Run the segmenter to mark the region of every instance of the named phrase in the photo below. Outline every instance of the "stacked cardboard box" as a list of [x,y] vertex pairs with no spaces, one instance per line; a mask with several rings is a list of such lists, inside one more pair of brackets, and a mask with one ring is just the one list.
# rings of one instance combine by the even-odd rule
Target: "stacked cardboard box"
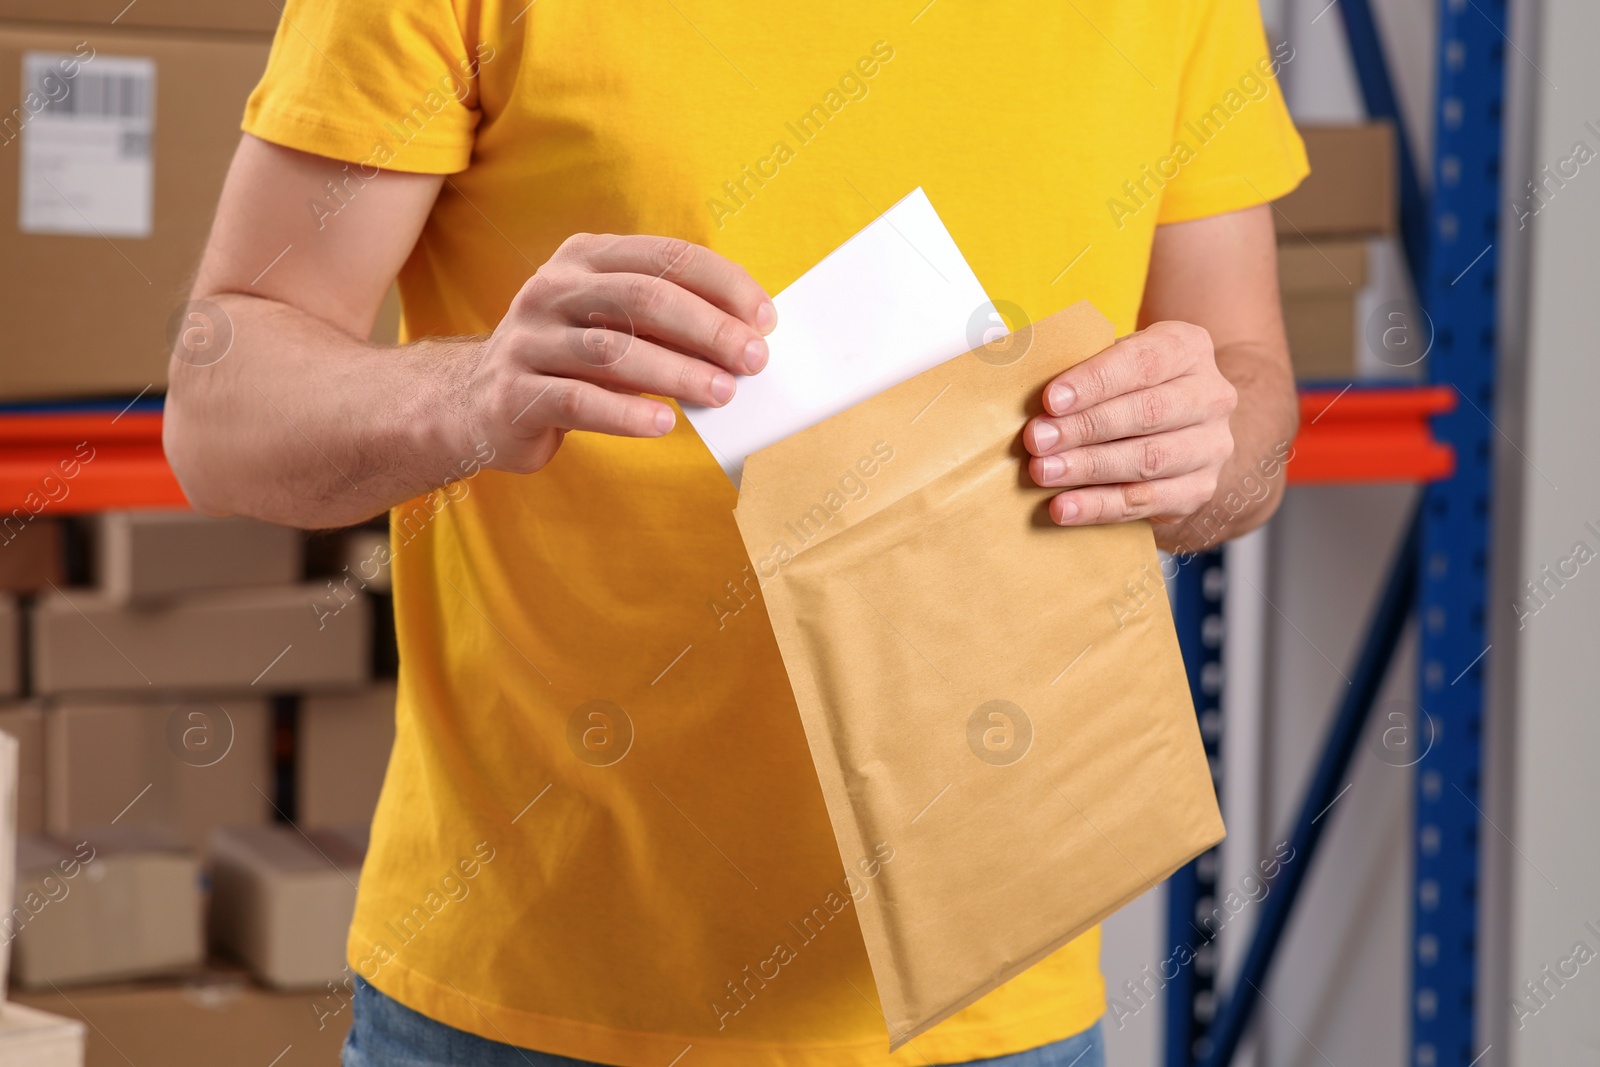
[[[0,1003],[0,1067],[83,1067],[85,1048],[85,1027],[82,1022],[53,1015],[7,1001]],[[18,742],[7,734],[0,734],[0,900],[26,900],[27,896],[14,893],[17,846],[16,819],[17,810]],[[14,951],[21,955],[16,936],[32,915],[23,907],[9,911],[0,922],[0,997],[6,992]]]
[[[11,350],[27,357],[0,361],[0,400],[160,392],[165,386],[168,355],[178,327],[197,311],[215,328],[209,308],[187,308],[188,288],[234,151],[246,99],[265,67],[280,5],[262,0],[140,0],[136,3],[96,0],[0,0],[0,147],[18,143],[0,157],[0,203],[17,203],[18,212],[0,220],[0,302]],[[398,304],[392,292],[372,336],[389,343],[397,336]],[[93,293],[93,314],[84,313],[86,293]]]
[[110,602],[121,605],[158,603],[194,591],[293,584],[301,578],[303,552],[301,532],[291,528],[242,518],[206,519],[188,512],[168,510],[111,511],[96,516],[98,584]]
[[[0,398],[22,398],[160,391],[165,381],[169,322],[185,302],[187,283],[206,239],[211,214],[236,145],[244,102],[265,66],[276,8],[269,4],[204,5],[184,0],[140,0],[112,24],[116,6],[82,0],[45,5],[8,0],[0,9],[0,29],[0,142],[16,144],[0,158],[0,201],[19,208],[0,222],[0,298],[12,349],[30,357],[0,362]],[[75,15],[87,17],[80,25],[57,26]],[[85,313],[86,294],[93,294],[93,313]]]
[[51,1014],[19,1004],[7,1002],[0,1006],[0,1067],[80,1067],[84,1063],[86,1027],[84,1022]]
[[396,689],[393,683],[384,683],[353,695],[331,694],[308,696],[300,704],[296,742],[296,807],[302,824],[313,827],[366,826],[372,821],[393,744]]
[[160,831],[110,829],[92,834],[74,844],[60,838],[21,838],[18,845],[15,902],[11,915],[13,943],[13,980],[20,986],[33,989],[186,970],[198,966],[204,959],[200,858]]
[[16,781],[16,830],[22,836],[42,833],[45,826],[45,792],[44,715],[38,703],[19,703],[11,705],[0,705],[0,731],[17,741],[19,766]]
[[[27,986],[108,981],[195,969],[206,958],[200,872],[212,842],[219,883],[216,942],[251,959],[267,979],[286,985],[307,984],[306,959],[316,959],[317,983],[337,975],[360,856],[337,867],[313,850],[319,870],[279,879],[271,857],[253,866],[239,860],[253,834],[300,836],[298,830],[270,826],[292,755],[291,703],[279,714],[272,694],[334,702],[327,724],[373,723],[360,704],[341,715],[341,694],[360,695],[370,688],[371,609],[365,595],[304,580],[304,537],[299,532],[244,520],[218,520],[184,512],[133,511],[100,515],[88,528],[96,586],[49,589],[29,602],[29,672],[35,703],[0,708],[0,729],[15,733],[43,773],[28,780],[44,803],[28,824],[51,835],[25,841],[16,900],[19,924],[17,982]],[[295,923],[282,922],[282,909],[235,906],[241,882],[258,888],[257,899],[277,900],[281,884],[300,895]],[[304,899],[304,886],[320,875],[338,901]],[[376,773],[367,759],[355,781],[363,797]],[[336,812],[342,793],[324,786],[323,810]],[[365,756],[357,733],[334,739]],[[273,951],[252,954],[262,942]]]
[[61,592],[40,598],[33,612],[33,675],[36,691],[46,695],[123,693],[180,688],[217,694],[280,693],[315,688],[356,687],[370,675],[370,603],[359,595],[346,600],[313,584],[259,589],[234,589],[197,593],[159,607],[123,606],[96,592]]
[[[235,969],[215,967],[180,980],[152,981],[59,991],[21,992],[16,999],[21,1004],[66,1016],[81,1036],[88,1020],[87,1049],[89,1067],[216,1067],[220,1065],[256,1067],[335,1067],[350,1023],[349,990],[342,986],[319,994],[267,992]],[[30,1067],[56,1067],[57,1060],[21,1060]],[[62,1067],[82,1060],[61,1060]],[[11,1067],[3,1058],[0,1067]]]
[[1393,234],[1396,226],[1396,169],[1393,130],[1386,123],[1357,124],[1301,127],[1313,171],[1300,188],[1277,202],[1274,211],[1278,234],[1280,283],[1291,356],[1297,376],[1302,379],[1343,379],[1355,376],[1357,343],[1356,299],[1366,283],[1369,239]]
[[1346,379],[1354,377],[1358,336],[1356,325],[1356,298],[1367,283],[1367,247],[1363,240],[1312,241],[1299,239],[1280,243],[1278,251],[1281,290],[1291,354],[1297,377],[1305,380]]
[[265,700],[58,702],[45,717],[45,736],[48,826],[51,832],[66,839],[113,825],[165,830],[190,849],[201,850],[218,827],[264,823],[272,819],[273,764],[271,708]]
[[22,651],[20,618],[16,602],[13,598],[0,594],[0,698],[14,697],[20,691],[22,672],[21,663]]
[[352,575],[368,589],[377,593],[388,593],[392,587],[390,558],[391,550],[387,528],[359,527],[339,534],[338,572],[342,575]]
[[[13,897],[17,843],[16,821],[18,762],[18,742],[8,735],[0,734],[0,890],[4,895],[1,899],[8,901]],[[13,943],[16,933],[15,916],[8,914],[0,922],[0,992],[3,992],[10,969]]]
[[60,520],[12,514],[0,521],[0,594],[9,595],[34,594],[51,587],[65,584],[65,526]]
[[259,826],[220,830],[212,842],[213,930],[219,946],[246,963],[257,978],[276,989],[319,989],[338,981],[345,971],[345,939],[355,907],[357,881],[366,846],[365,829],[300,831],[283,826]]
[[[56,829],[82,825],[71,809],[93,809],[94,789],[110,798],[110,778],[83,788],[77,784],[116,753],[129,779],[178,781],[176,774],[234,767],[244,793],[267,793],[271,771],[268,694],[361,686],[368,678],[367,604],[357,597],[342,598],[324,586],[302,583],[303,537],[295,530],[252,521],[211,519],[188,512],[137,511],[102,514],[95,527],[98,588],[54,591],[38,598],[33,607],[31,660],[34,691],[54,698],[51,715],[52,804],[59,812]],[[202,792],[175,805],[183,808],[204,797],[206,807],[237,808],[238,803],[192,783]]]
[[129,694],[176,689],[213,695],[247,695],[358,686],[370,676],[370,607],[366,598],[324,585],[296,583],[302,569],[303,542],[298,532],[243,520],[216,520],[186,512],[127,512],[101,517],[97,553],[103,584],[96,590],[59,590],[40,597],[33,610],[32,661],[34,688],[40,694]]

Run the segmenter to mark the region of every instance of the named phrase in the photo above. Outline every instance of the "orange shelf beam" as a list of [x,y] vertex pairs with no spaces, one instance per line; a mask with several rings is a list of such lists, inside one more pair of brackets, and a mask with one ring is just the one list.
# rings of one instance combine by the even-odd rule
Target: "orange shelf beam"
[[[0,521],[22,519],[17,513],[62,515],[91,513],[114,508],[189,507],[161,448],[161,413],[153,411],[107,412],[25,413],[0,415]],[[1351,388],[1345,390],[1307,389],[1300,393],[1301,425],[1287,470],[1290,483],[1425,482],[1449,476],[1454,470],[1454,453],[1430,434],[1429,418],[1454,409],[1457,398],[1450,387]]]
[[1453,388],[1444,386],[1390,388],[1304,389],[1300,395],[1301,424],[1287,469],[1288,480],[1294,484],[1381,482],[1423,483],[1448,477],[1455,469],[1454,451],[1433,437],[1429,419],[1455,409],[1458,399]]
[[115,508],[189,507],[185,497],[164,456],[161,444],[161,413],[149,411],[118,413],[98,412],[0,414],[0,522],[12,527],[32,516],[84,514]]

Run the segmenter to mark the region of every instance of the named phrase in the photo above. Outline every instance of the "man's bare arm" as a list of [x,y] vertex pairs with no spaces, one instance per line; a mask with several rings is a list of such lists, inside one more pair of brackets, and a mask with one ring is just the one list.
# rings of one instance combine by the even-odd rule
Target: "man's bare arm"
[[1275,239],[1268,205],[1206,219],[1158,227],[1138,332],[1057,377],[1045,391],[1046,414],[1029,422],[1024,437],[1036,483],[1065,489],[1050,502],[1053,519],[1069,525],[1151,519],[1163,548],[1193,550],[1247,532],[1271,516],[1281,497],[1283,459],[1296,428],[1297,408],[1279,302]]
[[344,164],[244,137],[230,172],[192,297],[220,308],[232,325],[233,347],[217,362],[200,366],[180,339],[171,361],[165,427],[167,456],[193,505],[211,514],[243,514],[304,527],[332,527],[358,521],[462,475],[474,462],[516,472],[534,472],[549,461],[570,429],[652,438],[672,429],[673,410],[647,393],[702,404],[724,404],[734,392],[733,374],[758,372],[776,315],[765,293],[741,268],[705,249],[663,237],[575,235],[527,281],[492,336],[391,347],[365,342],[384,295],[413,247],[443,182],[439,177],[385,171],[364,185],[322,226],[306,205],[348,177]]
[[1234,446],[1210,498],[1185,521],[1157,528],[1157,539],[1169,550],[1198,551],[1248,532],[1266,522],[1282,502],[1285,460],[1298,427],[1299,409],[1282,316],[1275,235],[1270,204],[1202,220],[1158,227],[1140,325],[1163,320],[1189,321],[1206,329],[1212,339],[1217,367],[1237,391],[1238,401],[1229,420]]
[[443,481],[442,457],[465,446],[441,429],[438,406],[473,360],[471,344],[443,343],[398,350],[365,343],[389,283],[409,254],[443,181],[436,176],[384,172],[360,188],[344,209],[321,229],[306,204],[326,198],[325,181],[345,181],[344,165],[244,137],[230,171],[191,299],[219,307],[233,333],[231,348],[217,363],[199,366],[180,341],[170,362],[164,438],[170,461],[194,506],[209,513],[240,513],[297,525],[330,527],[361,520]]

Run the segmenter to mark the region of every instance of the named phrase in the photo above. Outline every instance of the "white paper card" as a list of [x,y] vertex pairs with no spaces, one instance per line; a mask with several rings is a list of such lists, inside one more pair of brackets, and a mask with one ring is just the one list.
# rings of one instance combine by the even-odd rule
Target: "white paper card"
[[747,456],[993,338],[993,330],[1005,331],[997,312],[922,189],[918,188],[774,297],[779,323],[768,339],[771,359],[760,374],[739,379],[736,396],[722,409],[683,404],[684,413],[737,487]]
[[19,228],[23,233],[99,236],[149,237],[152,231],[153,167],[151,138],[154,124],[156,62],[151,58],[100,55],[69,79],[62,76],[66,62],[79,63],[78,56],[28,51],[23,58],[23,96],[42,105],[22,129],[19,193]]

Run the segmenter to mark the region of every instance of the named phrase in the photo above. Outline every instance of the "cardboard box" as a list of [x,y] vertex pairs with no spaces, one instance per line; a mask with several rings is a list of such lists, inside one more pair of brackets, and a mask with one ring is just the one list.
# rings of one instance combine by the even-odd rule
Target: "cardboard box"
[[113,603],[155,603],[180,594],[206,590],[293,584],[303,577],[304,537],[300,530],[245,518],[213,518],[184,510],[135,510],[106,512],[96,518],[97,579],[100,588]]
[[65,527],[56,519],[32,517],[25,509],[20,509],[0,522],[0,594],[33,594],[49,588],[51,583],[65,585]]
[[1300,125],[1312,171],[1301,186],[1276,202],[1274,216],[1279,237],[1295,238],[1392,234],[1397,224],[1398,184],[1394,130],[1385,122],[1342,125]]
[[1281,242],[1278,247],[1280,284],[1291,359],[1298,380],[1349,379],[1355,375],[1357,337],[1355,300],[1367,282],[1367,246],[1363,239],[1339,241]]
[[[0,307],[12,356],[0,362],[0,399],[159,392],[165,387],[170,322],[186,301],[189,282],[205,241],[224,177],[237,144],[244,103],[266,66],[267,39],[111,28],[109,15],[103,27],[74,29],[22,24],[0,25],[0,204],[13,206],[0,216]],[[161,11],[202,10],[199,0],[139,0],[123,19],[162,18]],[[261,2],[256,17],[276,19],[276,7]],[[61,5],[28,5],[55,18]],[[99,6],[80,0],[70,8],[86,13]],[[50,94],[74,106],[44,106]]]
[[84,1064],[86,1027],[84,1022],[55,1015],[14,1003],[0,1004],[0,1067],[80,1067]]
[[297,818],[303,826],[325,827],[371,824],[394,740],[396,687],[391,682],[354,695],[314,696],[303,698],[298,714],[296,748]]
[[118,828],[99,832],[74,844],[48,837],[19,838],[15,903],[5,922],[12,937],[12,976],[17,985],[31,988],[162,974],[199,966],[204,957],[200,860],[194,853],[181,850],[170,836]]
[[218,946],[244,962],[260,981],[278,989],[319,988],[340,978],[346,969],[345,946],[354,911],[360,867],[365,850],[364,829],[348,834],[323,829],[306,834],[285,825],[221,829],[211,843],[212,889],[210,930]]
[[47,824],[51,832],[71,839],[107,826],[157,828],[168,831],[193,850],[202,850],[217,827],[260,824],[273,818],[270,796],[273,792],[272,719],[268,702],[256,700],[200,703],[63,703],[48,709],[45,719]]
[[82,24],[88,28],[102,29],[115,23],[118,27],[246,33],[271,35],[278,24],[281,4],[263,0],[139,0],[135,3],[120,0],[0,0],[0,20]]
[[16,1001],[75,1019],[92,1020],[87,1042],[87,1067],[207,1067],[273,1067],[274,1057],[283,1056],[275,1067],[338,1067],[341,1046],[350,1024],[349,993],[343,989],[309,998],[305,993],[272,993],[256,987],[241,971],[210,968],[201,975],[181,981],[129,983],[69,990],[65,995],[52,990],[17,994]]
[[[16,830],[16,795],[19,743],[8,735],[0,734],[0,902],[13,900],[18,837]],[[10,967],[11,947],[11,930],[0,920],[0,995],[5,988]]]
[[341,549],[338,561],[340,572],[335,581],[342,581],[345,575],[355,576],[358,584],[374,592],[387,593],[392,589],[392,569],[388,530],[382,529],[358,528],[341,533]]
[[86,693],[143,693],[171,689],[233,694],[260,694],[358,686],[370,676],[371,607],[367,597],[356,593],[343,600],[326,584],[196,593],[155,608],[122,607],[94,591],[72,590],[39,598],[32,610],[33,686],[39,694]]
[[16,781],[16,832],[25,835],[40,834],[45,830],[45,772],[43,712],[37,704],[0,705],[0,731],[18,741],[18,765]]
[[21,615],[15,599],[0,593],[0,698],[16,696],[20,692],[21,684],[23,649],[21,627]]

